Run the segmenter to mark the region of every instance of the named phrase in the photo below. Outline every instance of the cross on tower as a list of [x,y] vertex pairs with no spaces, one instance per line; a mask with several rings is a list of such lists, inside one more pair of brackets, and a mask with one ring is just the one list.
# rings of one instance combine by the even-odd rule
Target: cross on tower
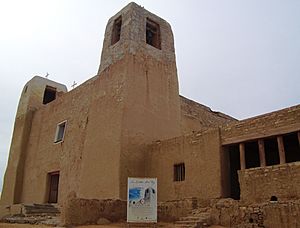
[[74,89],[77,84],[75,81],[74,81],[72,85],[70,86]]

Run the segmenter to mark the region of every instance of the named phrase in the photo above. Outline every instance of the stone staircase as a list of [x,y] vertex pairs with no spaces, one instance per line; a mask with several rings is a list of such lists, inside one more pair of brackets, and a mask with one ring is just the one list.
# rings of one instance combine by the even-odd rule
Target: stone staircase
[[175,223],[175,227],[180,228],[202,228],[209,227],[211,224],[211,217],[210,208],[199,208],[192,210],[192,211],[188,216],[182,217],[177,221]]
[[56,205],[52,204],[26,204],[28,205],[23,205],[24,210],[24,214],[27,215],[43,214],[46,215],[58,215],[60,212]]
[[19,214],[15,214],[10,216],[8,216],[2,219],[2,222],[8,223],[29,224],[42,224],[56,226],[59,224],[59,216],[60,212],[58,207],[54,204],[25,204],[21,205],[21,211]]

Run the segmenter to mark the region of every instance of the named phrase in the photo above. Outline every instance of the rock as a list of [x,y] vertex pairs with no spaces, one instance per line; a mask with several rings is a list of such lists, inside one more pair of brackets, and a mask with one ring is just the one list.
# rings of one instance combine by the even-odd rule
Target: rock
[[98,225],[106,225],[111,223],[111,221],[105,218],[99,218],[97,222]]

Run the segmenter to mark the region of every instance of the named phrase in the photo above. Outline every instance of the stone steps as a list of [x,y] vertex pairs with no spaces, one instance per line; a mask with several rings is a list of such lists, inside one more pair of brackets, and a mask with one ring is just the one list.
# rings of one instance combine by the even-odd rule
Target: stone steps
[[27,224],[43,224],[55,226],[59,224],[59,216],[60,212],[56,205],[48,204],[26,204],[22,205],[21,213],[9,216],[2,219],[2,222],[6,223]]
[[[38,224],[48,219],[47,218],[45,215],[44,217],[40,216],[30,216],[14,215],[16,216],[12,216],[5,218],[4,217],[4,222],[9,223],[26,224]],[[51,215],[50,218],[52,218]]]
[[211,216],[209,210],[205,208],[200,208],[193,210],[188,216],[182,217],[177,221],[175,223],[175,227],[182,227],[182,228],[186,227],[195,228],[195,227],[200,228],[209,227],[211,224]]
[[32,214],[38,215],[42,214],[43,216],[44,214],[51,215],[56,215],[60,213],[58,208],[51,204],[25,204],[27,205],[23,205],[24,212],[23,212],[25,216],[28,215],[34,215]]

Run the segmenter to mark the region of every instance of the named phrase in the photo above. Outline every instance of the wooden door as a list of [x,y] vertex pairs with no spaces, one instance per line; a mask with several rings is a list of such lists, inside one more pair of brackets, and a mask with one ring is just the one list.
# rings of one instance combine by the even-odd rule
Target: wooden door
[[48,203],[57,203],[58,195],[59,178],[59,172],[54,172],[56,173],[50,173],[50,181],[49,198]]

